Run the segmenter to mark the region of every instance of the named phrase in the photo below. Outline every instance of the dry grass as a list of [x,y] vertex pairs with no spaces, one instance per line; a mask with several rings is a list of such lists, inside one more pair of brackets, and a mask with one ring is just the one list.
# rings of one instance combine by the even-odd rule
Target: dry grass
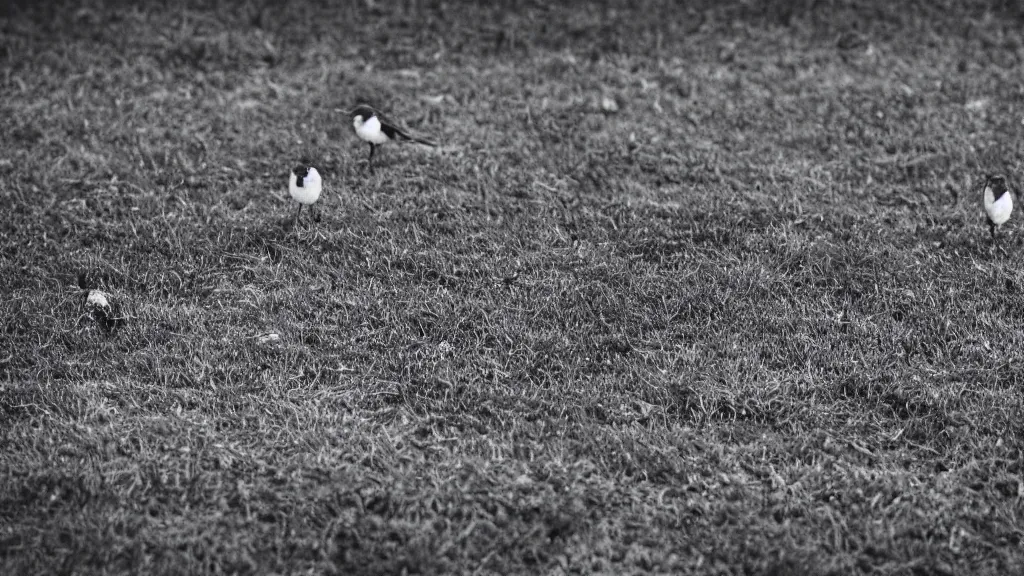
[[[975,199],[980,173],[1001,170],[1020,183],[1024,114],[1020,9],[1007,3],[831,1],[812,3],[605,3],[586,9],[521,2],[502,8],[459,2],[369,3],[357,11],[371,26],[355,26],[352,11],[313,3],[146,7],[110,2],[6,9],[0,19],[0,294],[0,573],[361,573],[1008,574],[1022,571],[1022,287],[1020,227],[1011,220],[998,247],[991,246]],[[333,111],[367,99],[444,143],[440,149],[386,146],[372,175],[346,120]],[[287,170],[303,157],[316,164],[327,181],[319,221],[288,227]],[[77,277],[112,294],[127,322],[108,332],[87,314]]]

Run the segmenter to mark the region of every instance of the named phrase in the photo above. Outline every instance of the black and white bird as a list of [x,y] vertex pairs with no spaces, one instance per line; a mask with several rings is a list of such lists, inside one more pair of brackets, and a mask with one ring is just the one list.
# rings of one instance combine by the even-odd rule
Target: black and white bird
[[983,205],[987,217],[992,239],[995,240],[997,229],[1010,219],[1013,208],[1012,192],[1007,188],[1004,176],[995,175],[987,177],[983,193]]
[[354,131],[358,137],[369,144],[370,150],[368,161],[369,166],[372,167],[372,161],[376,147],[390,141],[410,141],[434,147],[436,143],[428,139],[412,135],[398,127],[395,123],[386,118],[382,113],[367,105],[361,103],[347,114],[352,118]]
[[292,198],[298,202],[298,211],[293,222],[293,226],[297,224],[301,212],[302,206],[310,206],[316,202],[319,198],[322,190],[322,180],[317,170],[313,166],[300,165],[291,172],[289,179],[289,192]]
[[89,288],[90,284],[85,272],[78,275],[78,285],[83,291],[85,309],[89,314],[104,331],[109,333],[125,324],[126,318],[120,312],[120,306],[115,303],[112,295],[95,288]]

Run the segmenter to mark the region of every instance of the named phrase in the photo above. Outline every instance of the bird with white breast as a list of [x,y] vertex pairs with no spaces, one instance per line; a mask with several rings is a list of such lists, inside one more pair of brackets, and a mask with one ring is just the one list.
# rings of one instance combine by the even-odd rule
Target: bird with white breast
[[289,192],[291,197],[298,202],[298,208],[293,222],[293,226],[297,225],[298,219],[301,213],[303,206],[311,206],[319,199],[322,189],[322,180],[316,168],[311,166],[301,165],[291,171],[289,179]]
[[990,230],[991,238],[995,242],[997,229],[1009,220],[1013,209],[1013,200],[1011,191],[1006,186],[1005,177],[998,175],[987,176],[982,199]]
[[368,160],[368,166],[372,168],[372,161],[377,147],[391,141],[410,141],[433,147],[438,144],[429,139],[413,135],[398,127],[398,125],[387,118],[380,112],[368,105],[360,104],[348,113],[352,120],[354,131],[359,138],[369,144],[370,148]]

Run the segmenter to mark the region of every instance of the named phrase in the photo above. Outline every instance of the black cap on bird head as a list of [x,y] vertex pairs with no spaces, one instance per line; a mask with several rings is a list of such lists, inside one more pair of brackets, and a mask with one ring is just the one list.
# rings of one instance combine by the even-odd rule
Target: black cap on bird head
[[348,116],[353,119],[358,116],[360,116],[365,120],[375,115],[375,111],[369,106],[364,104],[360,104],[348,112]]
[[992,188],[993,196],[997,198],[1001,197],[1007,190],[1005,179],[1004,175],[990,175],[992,174],[986,176],[986,187]]
[[308,174],[309,170],[308,166],[302,165],[292,170],[296,177],[296,187],[304,187],[304,180]]

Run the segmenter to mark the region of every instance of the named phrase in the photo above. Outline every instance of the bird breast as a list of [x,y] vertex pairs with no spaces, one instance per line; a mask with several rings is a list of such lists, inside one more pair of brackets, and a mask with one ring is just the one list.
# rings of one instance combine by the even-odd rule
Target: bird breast
[[290,175],[289,190],[291,197],[302,204],[309,205],[317,201],[321,193],[322,187],[322,183],[320,177],[313,177],[312,173],[305,178],[302,187],[297,186],[297,179],[294,173]]
[[109,308],[108,300],[106,296],[103,292],[93,289],[95,290],[90,290],[87,296],[87,304],[96,308]]
[[998,199],[995,198],[991,187],[986,187],[984,194],[984,205],[987,215],[994,224],[1000,225],[1006,222],[1009,218],[1013,208],[1012,196],[1009,191],[1004,192]]
[[372,116],[368,119],[364,120],[358,115],[354,120],[353,124],[359,138],[373,144],[384,144],[388,139],[381,129],[381,124],[379,120],[376,116]]

